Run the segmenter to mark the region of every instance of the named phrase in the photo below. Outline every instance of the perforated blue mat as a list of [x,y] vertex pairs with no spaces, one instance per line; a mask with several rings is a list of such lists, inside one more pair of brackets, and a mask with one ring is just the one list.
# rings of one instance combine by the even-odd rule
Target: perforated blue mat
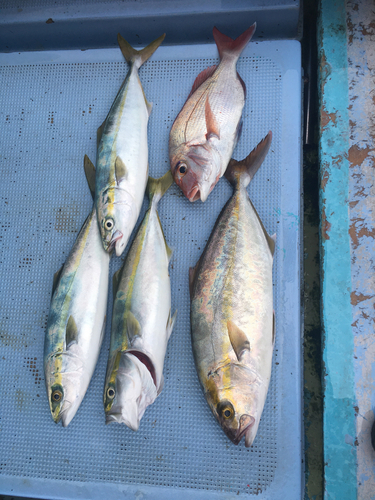
[[[158,498],[219,498],[300,499],[302,479],[301,444],[300,251],[300,151],[301,91],[300,46],[296,41],[250,43],[237,67],[248,88],[242,135],[233,157],[243,159],[270,129],[274,133],[271,150],[248,190],[269,234],[277,233],[277,248],[274,266],[274,292],[277,330],[271,384],[256,440],[250,449],[232,444],[217,424],[203,397],[195,370],[190,341],[188,269],[199,259],[219,212],[231,194],[231,187],[222,178],[205,203],[190,204],[174,184],[158,206],[166,238],[174,253],[171,261],[172,309],[179,309],[176,324],[169,344],[164,368],[165,386],[155,403],[147,409],[136,434],[123,425],[105,425],[102,396],[110,336],[110,319],[98,364],[85,398],[71,424],[66,429],[52,422],[47,401],[43,373],[43,345],[54,273],[62,265],[92,204],[82,167],[85,153],[95,162],[97,127],[102,123],[128,69],[118,49],[0,55],[1,184],[0,313],[0,493],[50,498]],[[173,47],[161,47],[139,72],[148,100],[154,104],[149,124],[149,159],[151,176],[161,176],[168,168],[168,133],[199,72],[218,61],[215,45]],[[121,258],[112,258],[111,275],[121,265]],[[112,318],[112,289],[110,285],[107,318]],[[145,201],[139,223],[146,208]]]

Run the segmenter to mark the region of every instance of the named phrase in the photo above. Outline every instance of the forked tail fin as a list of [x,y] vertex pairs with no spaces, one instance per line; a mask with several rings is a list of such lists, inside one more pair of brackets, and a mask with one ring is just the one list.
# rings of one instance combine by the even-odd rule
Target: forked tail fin
[[141,50],[137,50],[132,47],[119,33],[118,35],[118,43],[123,55],[128,63],[134,63],[138,69],[145,61],[147,61],[160,45],[163,41],[165,37],[165,33],[152,42],[147,46]]
[[147,194],[151,203],[153,201],[157,203],[173,183],[173,177],[169,169],[166,174],[160,178],[156,179],[151,177],[148,178],[146,189]]
[[252,179],[263,162],[269,150],[272,140],[272,133],[270,130],[267,135],[251,152],[245,159],[238,161],[231,159],[224,175],[227,179],[235,188],[241,185],[246,187]]
[[219,53],[220,59],[224,59],[223,58],[225,54],[229,55],[234,58],[237,59],[248,43],[251,39],[255,31],[256,27],[256,23],[255,23],[234,40],[228,36],[221,33],[215,26],[213,29],[213,34]]

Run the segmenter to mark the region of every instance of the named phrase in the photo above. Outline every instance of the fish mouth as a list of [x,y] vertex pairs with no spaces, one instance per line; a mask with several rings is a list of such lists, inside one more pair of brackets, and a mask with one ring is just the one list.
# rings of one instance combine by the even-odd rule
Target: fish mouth
[[130,419],[126,418],[120,413],[110,413],[106,415],[106,424],[109,424],[114,422],[119,424],[123,423],[124,424],[128,427],[135,432],[138,430],[139,426],[139,420],[131,421]]
[[200,195],[199,186],[194,186],[190,192],[188,194],[188,198],[190,202],[194,202],[200,199]]
[[117,230],[113,233],[113,234],[111,239],[109,243],[107,243],[107,252],[112,252],[112,251],[116,245],[117,241],[121,239],[123,237],[123,233],[121,231]]
[[[240,425],[235,436],[231,433],[227,432],[227,435],[232,442],[236,445],[238,445],[243,437],[253,426],[255,422],[255,418],[249,415],[242,415],[240,419]],[[246,441],[246,447],[247,447],[251,446],[252,442],[248,445]]]

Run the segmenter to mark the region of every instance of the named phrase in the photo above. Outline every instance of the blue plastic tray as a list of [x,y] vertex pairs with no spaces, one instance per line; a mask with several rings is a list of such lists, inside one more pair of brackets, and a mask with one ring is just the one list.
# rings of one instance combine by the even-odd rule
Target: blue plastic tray
[[[92,203],[83,171],[83,154],[96,161],[96,128],[102,123],[128,69],[118,49],[7,54],[0,55],[1,180],[0,317],[0,493],[48,498],[163,498],[219,499],[223,498],[294,499],[302,498],[301,419],[300,202],[301,73],[299,42],[292,41],[250,43],[237,67],[248,88],[242,136],[233,156],[240,160],[272,129],[274,141],[266,160],[249,187],[250,195],[269,233],[277,232],[277,248],[274,266],[274,290],[277,330],[271,384],[255,444],[247,450],[242,442],[237,448],[227,439],[213,417],[202,394],[195,371],[190,343],[188,269],[198,261],[217,217],[232,191],[222,178],[206,202],[189,203],[174,184],[160,203],[159,210],[167,241],[174,250],[171,264],[172,308],[179,313],[166,355],[164,390],[153,405],[147,409],[137,433],[118,425],[105,426],[102,397],[110,334],[110,320],[95,374],[77,415],[66,429],[55,425],[50,416],[43,378],[43,344],[54,273],[68,254]],[[156,177],[168,170],[168,136],[173,120],[183,104],[198,72],[217,61],[217,49],[212,44],[174,47],[161,47],[139,72],[147,97],[154,105],[149,124],[150,174]],[[112,259],[111,274],[120,267],[121,259]],[[110,287],[107,318],[112,316],[112,291]]]

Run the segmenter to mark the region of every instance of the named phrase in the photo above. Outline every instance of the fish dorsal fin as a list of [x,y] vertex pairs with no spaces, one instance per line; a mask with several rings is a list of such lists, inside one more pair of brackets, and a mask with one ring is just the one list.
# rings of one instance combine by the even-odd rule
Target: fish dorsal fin
[[78,331],[76,323],[72,315],[71,315],[68,320],[66,327],[66,346],[67,348],[74,342],[78,343],[77,342],[78,338]]
[[274,255],[276,240],[276,234],[275,234],[271,237],[268,233],[264,226],[262,221],[253,204],[249,198],[249,200],[252,206],[260,224],[266,239],[272,256]]
[[217,65],[213,65],[213,66],[208,67],[201,72],[196,78],[194,82],[190,93],[188,97],[188,100],[192,94],[209,78],[211,77],[216,70],[217,69]]
[[85,155],[84,160],[84,169],[86,177],[87,182],[92,196],[94,200],[95,194],[95,180],[96,172],[95,168],[93,164],[87,155]]
[[102,124],[101,124],[97,130],[97,147],[98,147],[101,140],[104,128],[107,118],[106,118]]
[[209,97],[207,96],[205,107],[205,111],[206,127],[207,131],[206,136],[207,141],[215,137],[215,138],[220,139],[220,129],[215,117],[212,111],[211,107],[209,103]]
[[138,68],[146,61],[147,61],[160,45],[163,41],[165,37],[165,33],[156,39],[143,49],[139,50],[134,49],[119,33],[118,35],[118,43],[122,53],[128,63],[133,63]]
[[127,335],[131,343],[134,339],[134,338],[141,335],[141,328],[140,324],[134,315],[131,311],[128,311],[126,315],[126,327]]
[[116,181],[117,185],[126,177],[127,171],[125,164],[119,156],[117,156],[115,162],[115,173]]
[[175,312],[173,316],[171,318],[171,311],[170,309],[166,328],[168,341],[173,330],[174,325],[177,315],[177,309]]
[[53,279],[53,283],[51,299],[51,301],[54,294],[61,276],[64,265],[64,263],[59,270],[55,273]]
[[250,344],[248,339],[245,333],[232,321],[228,319],[227,324],[229,338],[233,349],[239,362],[243,361],[246,356],[250,351]]
[[255,175],[265,158],[271,145],[272,139],[272,133],[270,130],[266,137],[260,141],[260,142],[245,159],[239,161],[232,159],[230,161],[224,175],[229,182],[236,188],[240,186],[240,184],[246,187]]
[[274,347],[275,340],[276,330],[275,313],[273,310],[273,326],[272,339],[272,343]]
[[121,268],[115,272],[112,279],[113,289],[113,300],[115,300],[119,284]]

